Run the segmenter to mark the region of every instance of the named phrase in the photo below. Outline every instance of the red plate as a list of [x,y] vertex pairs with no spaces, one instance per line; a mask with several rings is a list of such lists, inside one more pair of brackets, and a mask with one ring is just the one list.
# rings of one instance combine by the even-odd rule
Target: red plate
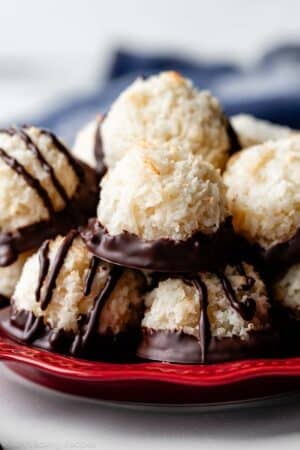
[[124,364],[93,362],[63,356],[23,345],[1,336],[0,341],[0,357],[11,369],[24,377],[41,385],[65,392],[96,399],[109,401],[159,404],[190,405],[233,403],[287,392],[300,388],[300,358],[246,360],[242,361],[205,366],[147,362]]

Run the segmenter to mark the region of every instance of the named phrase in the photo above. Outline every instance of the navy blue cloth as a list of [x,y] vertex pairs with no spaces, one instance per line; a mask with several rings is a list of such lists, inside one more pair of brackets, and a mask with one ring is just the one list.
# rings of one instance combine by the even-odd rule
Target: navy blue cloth
[[300,45],[286,45],[269,51],[254,65],[243,67],[223,62],[209,63],[202,61],[192,61],[182,56],[170,55],[151,55],[137,54],[122,50],[117,51],[107,72],[106,81],[92,94],[86,97],[76,98],[71,102],[58,108],[54,111],[33,122],[36,124],[51,129],[71,143],[79,128],[98,113],[107,111],[111,103],[123,89],[137,77],[142,75],[146,76],[164,70],[175,70],[192,79],[197,86],[202,89],[208,89],[219,98],[226,113],[230,115],[243,112],[300,129]]

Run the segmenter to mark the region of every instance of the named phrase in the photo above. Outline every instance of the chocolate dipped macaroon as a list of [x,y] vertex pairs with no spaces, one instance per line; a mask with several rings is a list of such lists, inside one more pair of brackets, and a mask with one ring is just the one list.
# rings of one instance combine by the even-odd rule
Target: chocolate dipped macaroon
[[16,261],[22,253],[37,248],[47,238],[52,237],[59,233],[64,233],[73,227],[85,223],[89,217],[94,216],[98,194],[97,180],[94,170],[75,160],[61,141],[50,132],[31,126],[26,126],[21,128],[12,128],[0,130],[0,266],[8,266]]
[[300,262],[289,267],[287,271],[276,279],[273,283],[272,290],[275,308],[275,317],[276,323],[281,335],[285,353],[288,354],[299,355],[300,329]]
[[223,271],[217,272],[199,272],[195,274],[176,276],[162,278],[152,290],[146,294],[145,300],[146,308],[144,317],[142,321],[142,339],[137,352],[138,356],[144,359],[182,363],[209,363],[263,356],[270,356],[278,353],[278,338],[272,327],[270,319],[270,306],[266,286],[253,266],[242,262],[235,266],[227,265]]
[[76,231],[72,231],[64,237],[58,236],[54,241],[46,241],[37,252],[27,260],[13,296],[10,317],[0,325],[11,337],[27,344],[73,356],[95,359],[105,359],[122,358],[134,353],[143,308],[142,293],[144,286],[144,278],[140,273],[108,264],[94,257],[88,250]]
[[98,208],[98,218],[90,221],[89,227],[81,233],[90,250],[96,255],[112,263],[140,269],[168,272],[183,272],[222,266],[235,251],[235,238],[226,206],[225,189],[218,171],[199,156],[188,154],[183,157],[181,148],[170,144],[162,146],[140,142],[133,147],[104,177],[101,184],[101,196]]
[[300,262],[300,234],[299,230],[300,220],[300,137],[295,136],[287,139],[275,141],[269,141],[261,145],[245,149],[231,158],[224,174],[224,181],[227,187],[227,194],[228,206],[233,218],[233,224],[236,232],[242,235],[260,253],[266,269],[272,278],[282,275],[292,266]]

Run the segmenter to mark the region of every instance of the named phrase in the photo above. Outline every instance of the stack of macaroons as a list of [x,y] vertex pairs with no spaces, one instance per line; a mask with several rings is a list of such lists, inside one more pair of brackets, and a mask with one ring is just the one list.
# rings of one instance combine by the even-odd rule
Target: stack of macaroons
[[201,363],[234,359],[244,356],[266,355],[274,352],[276,338],[271,325],[267,289],[255,268],[240,259],[237,243],[226,201],[226,190],[220,173],[232,151],[232,138],[234,134],[216,100],[206,92],[200,92],[178,74],[168,72],[145,80],[138,80],[118,98],[100,127],[105,160],[109,168],[101,183],[101,195],[96,217],[81,234],[91,252],[96,256],[112,264],[146,272],[150,281],[145,298],[145,313],[142,322],[142,338],[137,352],[138,356],[149,359],[190,363]]
[[[300,234],[299,230],[300,220],[300,137],[296,134],[287,138],[275,141],[268,141],[263,144],[245,149],[231,159],[224,174],[224,180],[227,186],[227,195],[229,208],[233,216],[233,221],[236,232],[244,236],[257,252],[261,260],[262,266],[273,288],[273,295],[280,313],[279,324],[285,336],[296,326],[300,337],[300,283]],[[288,320],[284,320],[285,315]]]
[[2,303],[10,298],[21,272],[24,262],[45,239],[78,225],[84,224],[90,216],[94,214],[97,200],[97,179],[93,170],[76,160],[58,138],[48,131],[29,126],[25,126],[21,128],[11,128],[0,130],[0,296]]
[[[0,282],[3,295],[11,296],[15,282],[19,280],[12,296],[10,315],[1,324],[11,337],[35,346],[78,357],[115,360],[137,357],[152,360],[196,364],[264,356],[278,355],[280,348],[273,320],[269,286],[265,280],[266,273],[273,284],[277,300],[291,310],[296,318],[300,317],[299,284],[297,279],[300,268],[298,229],[300,218],[299,176],[300,164],[300,139],[294,131],[250,118],[243,120],[232,119],[233,127],[224,114],[218,101],[208,92],[198,90],[191,82],[175,72],[166,72],[144,79],[138,79],[119,96],[106,115],[100,116],[79,133],[73,151],[74,159],[52,134],[33,128],[0,132],[0,200],[5,207],[0,212],[0,262],[7,273]],[[283,140],[263,142],[270,137],[288,136]],[[100,179],[100,200],[94,184]],[[263,144],[253,148],[251,138]],[[10,273],[16,275],[12,284],[8,279]]]
[[201,363],[270,354],[274,353],[276,339],[270,322],[267,289],[254,267],[239,261],[236,242],[226,204],[225,190],[219,171],[200,156],[183,152],[181,147],[171,144],[157,145],[141,142],[135,144],[104,177],[101,184],[101,196],[98,208],[98,218],[91,221],[88,228],[81,233],[90,250],[97,256],[114,264],[148,271],[148,278],[159,281],[155,288],[152,281],[145,296],[146,308],[142,324],[142,339],[137,353],[141,358],[184,363]]

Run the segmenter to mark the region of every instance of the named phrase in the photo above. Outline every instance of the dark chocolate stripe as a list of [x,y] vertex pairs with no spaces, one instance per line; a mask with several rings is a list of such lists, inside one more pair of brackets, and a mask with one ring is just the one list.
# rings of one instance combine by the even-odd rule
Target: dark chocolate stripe
[[85,281],[84,290],[84,295],[86,296],[90,294],[92,286],[100,261],[97,257],[93,256],[92,255],[89,266],[87,276]]
[[254,299],[248,298],[246,302],[243,303],[238,301],[234,290],[229,280],[224,273],[220,273],[216,273],[216,274],[220,281],[223,287],[225,293],[232,307],[240,314],[243,319],[248,321],[252,319],[255,313],[256,305]]
[[200,307],[199,328],[199,341],[201,348],[201,362],[206,363],[207,351],[211,338],[210,325],[207,313],[208,299],[207,287],[200,277],[199,275],[193,279],[193,283],[198,292],[199,298]]
[[25,182],[33,189],[34,189],[42,201],[49,214],[50,219],[54,213],[53,207],[47,191],[43,188],[38,179],[34,178],[25,168],[22,164],[19,163],[16,159],[9,155],[0,147],[0,158],[13,170],[24,179]]
[[38,147],[24,130],[10,129],[14,131],[25,143],[27,147],[35,156],[41,165],[44,170],[49,174],[52,183],[56,190],[59,194],[66,204],[69,200],[68,196],[63,186],[60,182],[55,173],[53,168],[47,161]]
[[78,177],[81,181],[84,177],[84,173],[81,167],[76,160],[65,146],[56,136],[56,135],[49,131],[44,129],[40,129],[40,133],[47,136],[52,140],[53,144],[56,148],[59,151],[65,156],[70,166],[71,166]]
[[0,309],[9,305],[10,299],[7,297],[1,294],[0,295]]
[[43,318],[41,317],[36,317],[31,311],[28,315],[23,334],[23,338],[25,342],[29,342],[35,339],[37,335],[38,335],[40,330],[43,326]]
[[50,262],[49,257],[49,242],[47,239],[42,245],[39,251],[39,266],[40,264],[39,273],[38,283],[35,294],[36,300],[38,303],[40,300],[41,289],[45,280],[46,276],[48,272]]
[[239,151],[242,147],[239,141],[239,140],[238,136],[233,127],[229,119],[226,116],[225,120],[227,133],[230,142],[230,146],[229,153],[230,156]]
[[102,178],[106,172],[107,170],[106,163],[105,165],[104,159],[104,155],[102,138],[101,133],[101,126],[105,116],[104,116],[97,117],[96,121],[97,121],[94,140],[94,155],[96,162],[96,170],[99,177]]
[[68,252],[71,247],[74,240],[77,235],[78,234],[76,230],[71,230],[68,234],[63,240],[61,245],[55,257],[49,276],[45,289],[44,295],[42,296],[40,301],[41,309],[44,310],[46,309],[51,301],[52,295],[54,290],[56,286],[56,281],[60,271],[62,267],[66,256]]
[[255,283],[255,279],[252,277],[247,275],[243,264],[242,262],[241,262],[236,265],[237,270],[240,275],[245,277],[246,281],[246,282],[243,286],[244,289],[248,290],[252,288]]
[[79,332],[76,336],[72,345],[71,354],[75,355],[87,348],[92,339],[93,335],[97,333],[101,313],[108,299],[115,287],[123,272],[123,268],[116,266],[111,269],[111,271],[108,276],[104,287],[94,301],[94,305],[91,311],[90,311],[86,325],[82,324],[83,334],[80,329]]

